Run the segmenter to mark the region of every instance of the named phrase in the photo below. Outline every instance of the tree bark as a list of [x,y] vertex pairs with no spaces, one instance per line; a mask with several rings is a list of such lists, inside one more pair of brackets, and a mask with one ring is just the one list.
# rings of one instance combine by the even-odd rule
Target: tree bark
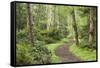
[[33,34],[32,29],[33,20],[32,13],[32,9],[30,4],[27,4],[28,14],[28,27],[29,39],[31,45],[33,45],[33,35],[32,32]]
[[78,33],[76,21],[75,17],[76,19],[75,14],[75,9],[73,7],[72,14],[73,24],[72,25],[74,29],[76,42],[77,47],[79,44],[78,35]]
[[88,33],[89,41],[88,39],[89,44],[89,48],[92,48],[93,42],[93,28],[94,30],[93,24],[94,26],[93,21],[93,9],[91,8],[89,8],[89,30],[88,31],[89,35]]

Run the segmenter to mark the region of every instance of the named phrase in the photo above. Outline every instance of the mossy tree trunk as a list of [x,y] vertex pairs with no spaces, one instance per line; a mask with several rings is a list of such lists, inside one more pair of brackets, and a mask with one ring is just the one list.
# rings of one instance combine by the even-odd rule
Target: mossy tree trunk
[[78,33],[76,21],[75,10],[73,7],[72,12],[72,17],[73,21],[72,25],[74,29],[75,35],[76,45],[79,46]]
[[94,29],[93,24],[94,26],[93,19],[93,9],[91,8],[89,8],[89,24],[88,35],[89,39],[88,40],[89,44],[89,48],[92,48],[93,44],[93,34],[94,30],[93,32]]
[[28,24],[27,22],[28,28],[29,40],[31,45],[33,45],[34,41],[33,43],[34,40],[33,39],[33,30],[32,29],[33,23],[32,10],[31,5],[32,7],[32,5],[28,3],[27,5],[28,15]]

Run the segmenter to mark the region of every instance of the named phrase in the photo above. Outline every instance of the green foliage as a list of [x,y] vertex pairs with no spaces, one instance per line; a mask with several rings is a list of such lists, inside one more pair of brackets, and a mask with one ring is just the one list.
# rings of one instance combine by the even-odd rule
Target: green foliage
[[46,44],[53,43],[59,41],[60,39],[65,37],[66,35],[65,36],[63,31],[62,33],[60,29],[52,29],[48,31],[49,30],[41,30],[37,28],[34,28],[35,36],[34,34],[35,38],[36,39],[41,41],[45,41]]
[[28,43],[28,34],[26,29],[22,30],[18,31],[20,32],[16,32],[16,37],[17,35],[16,39],[16,42],[19,43],[23,42]]
[[26,4],[21,4],[17,3],[16,6],[16,29],[17,27],[16,31],[21,31],[19,30],[24,29],[27,24],[27,10],[26,6],[27,8]]
[[43,64],[50,63],[51,52],[45,47],[47,46],[44,46],[44,43],[40,41],[36,41],[33,48],[32,47],[33,60],[34,62],[32,63],[37,64]]
[[71,47],[70,45],[70,51],[75,55],[81,59],[81,61],[95,61],[96,59],[96,51],[95,50],[93,51],[90,50],[92,49],[84,48],[77,47],[74,43]]
[[16,54],[16,63],[17,65],[21,65],[25,64],[23,65],[28,64],[43,64],[50,63],[51,52],[49,51],[48,50],[44,45],[44,43],[39,41],[36,41],[34,45],[34,47],[33,47],[29,45],[24,43],[20,44],[17,44],[16,47],[17,47],[16,50],[17,51]]
[[88,30],[87,24],[85,27],[84,25],[81,29],[80,36],[80,47],[85,48],[83,47],[88,47],[88,32],[87,28]]
[[80,39],[80,47],[84,48],[87,47],[88,47],[88,39]]
[[32,62],[32,57],[33,59],[31,52],[32,48],[30,46],[23,43],[24,44],[17,44],[16,47],[16,63],[17,65],[21,65],[25,64],[23,65],[28,64],[32,64],[33,60]]
[[83,17],[89,14],[89,7],[79,7],[81,8],[76,8],[79,10],[80,16],[84,16]]

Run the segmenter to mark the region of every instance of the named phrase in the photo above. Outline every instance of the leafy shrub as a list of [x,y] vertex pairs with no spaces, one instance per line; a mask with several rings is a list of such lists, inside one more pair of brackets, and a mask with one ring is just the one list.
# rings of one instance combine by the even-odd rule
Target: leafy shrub
[[28,44],[28,38],[27,31],[25,30],[21,30],[18,32],[16,32],[16,42],[18,43],[23,42],[27,42]]
[[[36,64],[40,63],[38,64],[43,64],[50,63],[51,59],[50,61],[51,53],[46,47],[45,45],[44,47],[45,42],[40,41],[36,41],[34,45],[36,47],[33,47],[32,51],[34,59],[33,57],[33,60],[35,61],[35,65]],[[34,60],[39,60],[37,61]],[[34,62],[33,62],[33,63],[34,63]]]
[[48,50],[44,45],[44,42],[40,41],[35,41],[35,44],[33,46],[27,45],[23,43],[24,44],[17,44],[16,48],[17,46],[16,53],[16,64],[19,65],[32,64],[43,64],[50,63],[51,52],[49,51]]
[[97,40],[93,41],[93,48],[96,49],[96,41]]
[[63,32],[62,34],[61,30],[57,29],[52,29],[49,33],[48,31],[48,36],[51,37],[56,40],[61,40],[59,39],[63,38]]
[[80,43],[81,46],[79,46],[83,48],[88,46],[88,39],[82,39],[81,38]]
[[56,40],[50,37],[46,37],[45,39],[44,37],[44,40],[46,43],[47,44],[56,42]]
[[60,39],[65,37],[67,35],[64,35],[63,31],[62,33],[60,29],[53,29],[55,28],[48,30],[50,31],[46,30],[42,30],[37,28],[34,28],[34,35],[35,39],[41,41],[45,41],[45,43],[50,44],[48,43],[53,43],[60,40]]
[[18,44],[16,46],[16,64],[19,65],[28,64],[32,64],[32,60],[31,47],[28,46],[30,45],[20,44],[22,45]]

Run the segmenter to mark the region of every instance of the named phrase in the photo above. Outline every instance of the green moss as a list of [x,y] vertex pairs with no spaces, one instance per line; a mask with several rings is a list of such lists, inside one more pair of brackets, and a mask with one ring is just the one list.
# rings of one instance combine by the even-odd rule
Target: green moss
[[91,50],[87,48],[83,48],[77,47],[74,43],[71,47],[70,45],[70,51],[78,57],[83,61],[95,61],[96,59],[96,51],[94,51],[96,50],[92,51]]

